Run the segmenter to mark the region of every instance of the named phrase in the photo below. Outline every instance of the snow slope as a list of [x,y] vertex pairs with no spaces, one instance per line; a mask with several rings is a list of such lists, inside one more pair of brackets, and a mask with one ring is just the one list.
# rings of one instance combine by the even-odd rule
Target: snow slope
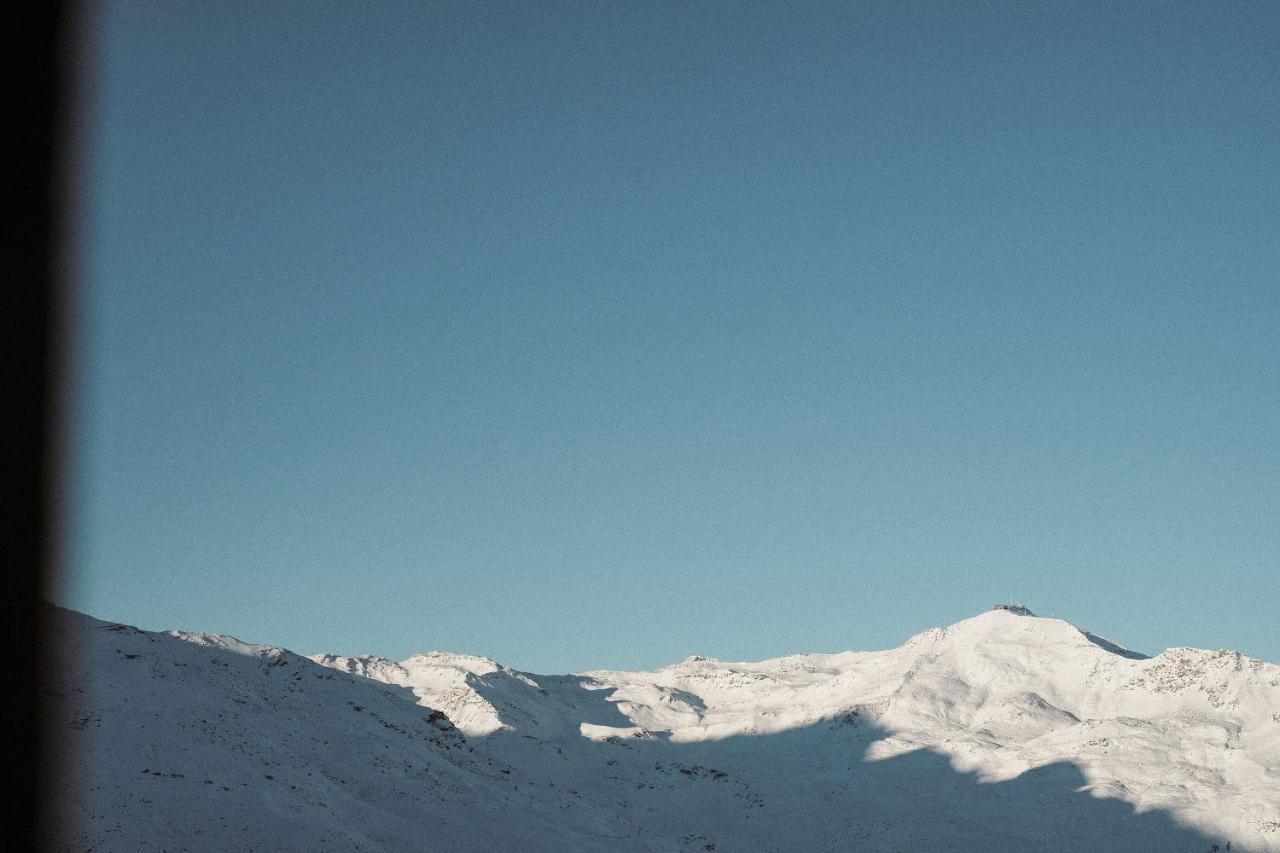
[[1059,620],[995,611],[914,636],[898,649],[730,663],[695,656],[652,672],[599,672],[553,677],[518,672],[484,658],[433,652],[398,663],[375,657],[298,656],[281,649],[203,634],[150,633],[58,610],[57,735],[68,749],[56,777],[66,810],[51,838],[59,850],[170,850],[1095,850],[1208,851],[1212,843],[1235,850],[1280,851],[1280,667],[1228,652],[1173,649],[1148,659]]

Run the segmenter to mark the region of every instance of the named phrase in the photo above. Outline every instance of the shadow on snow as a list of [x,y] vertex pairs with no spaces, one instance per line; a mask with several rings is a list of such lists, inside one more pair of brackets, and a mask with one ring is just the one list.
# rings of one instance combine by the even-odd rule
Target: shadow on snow
[[[656,738],[617,738],[598,743],[582,738],[565,747],[574,753],[574,764],[607,766],[613,771],[608,785],[582,794],[585,801],[620,811],[630,822],[634,847],[658,835],[684,841],[688,849],[729,850],[1076,851],[1146,851],[1199,853],[1228,843],[1177,822],[1171,814],[1158,810],[1139,812],[1129,802],[1092,792],[1080,767],[1066,760],[1040,766],[1009,780],[984,781],[975,773],[956,770],[948,756],[923,748],[877,759],[868,756],[871,745],[892,733],[857,714],[772,733],[735,735],[720,740],[685,743],[673,742],[661,732]],[[539,678],[552,697],[577,709],[580,721],[622,727],[635,725],[610,700],[611,689],[589,689],[592,680],[576,676]],[[517,731],[484,737],[486,752],[520,754],[519,742],[533,740]],[[564,767],[563,785],[588,767],[548,763],[549,768]],[[621,834],[612,840],[618,850],[633,846]],[[537,755],[528,753],[527,771],[535,770]],[[1236,841],[1232,852],[1246,850]]]

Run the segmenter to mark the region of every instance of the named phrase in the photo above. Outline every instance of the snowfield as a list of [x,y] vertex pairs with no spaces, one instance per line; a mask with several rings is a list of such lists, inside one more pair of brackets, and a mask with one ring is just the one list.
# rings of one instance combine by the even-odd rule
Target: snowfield
[[46,689],[58,706],[48,736],[63,749],[52,772],[61,810],[46,839],[58,850],[91,851],[494,851],[498,850],[775,851],[1161,851],[1280,851],[1280,667],[1231,652],[1177,648],[1148,659],[1060,620],[995,611],[916,635],[897,649],[731,663],[696,656],[652,672],[600,671],[555,677],[522,673],[481,657],[432,652],[396,662],[374,657],[310,656],[215,635],[148,632],[56,609],[50,649],[56,681]]

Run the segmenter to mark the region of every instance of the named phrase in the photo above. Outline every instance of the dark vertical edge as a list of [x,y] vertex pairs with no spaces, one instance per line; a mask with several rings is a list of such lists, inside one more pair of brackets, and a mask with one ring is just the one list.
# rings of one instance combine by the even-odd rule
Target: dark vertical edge
[[4,356],[0,368],[6,387],[0,402],[6,440],[3,465],[7,496],[5,516],[10,526],[4,618],[0,620],[0,641],[7,657],[0,673],[1,708],[8,745],[3,765],[11,793],[2,799],[8,821],[4,849],[27,850],[40,848],[41,811],[49,805],[50,777],[41,771],[47,747],[56,746],[40,734],[52,694],[41,681],[40,633],[44,597],[56,581],[61,480],[62,374],[64,343],[59,336],[63,300],[65,204],[68,108],[72,103],[72,64],[67,51],[70,19],[78,10],[60,0],[39,0],[10,9],[4,29],[4,93],[8,155],[5,166],[4,225],[0,232],[5,277],[0,325]]

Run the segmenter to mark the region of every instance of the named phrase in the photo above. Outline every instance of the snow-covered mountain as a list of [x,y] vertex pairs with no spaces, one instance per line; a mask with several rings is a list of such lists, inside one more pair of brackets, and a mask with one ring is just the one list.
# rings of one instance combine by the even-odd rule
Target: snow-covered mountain
[[152,633],[57,610],[53,737],[65,748],[54,776],[63,811],[50,836],[59,850],[598,850],[1137,851],[1280,850],[1280,667],[1231,652],[1174,648],[1149,659],[1059,620],[997,610],[919,634],[892,651],[790,656],[752,664],[696,657],[650,672],[602,671],[563,676],[531,675],[480,657],[432,652],[398,662],[372,657],[310,656],[206,634]]

